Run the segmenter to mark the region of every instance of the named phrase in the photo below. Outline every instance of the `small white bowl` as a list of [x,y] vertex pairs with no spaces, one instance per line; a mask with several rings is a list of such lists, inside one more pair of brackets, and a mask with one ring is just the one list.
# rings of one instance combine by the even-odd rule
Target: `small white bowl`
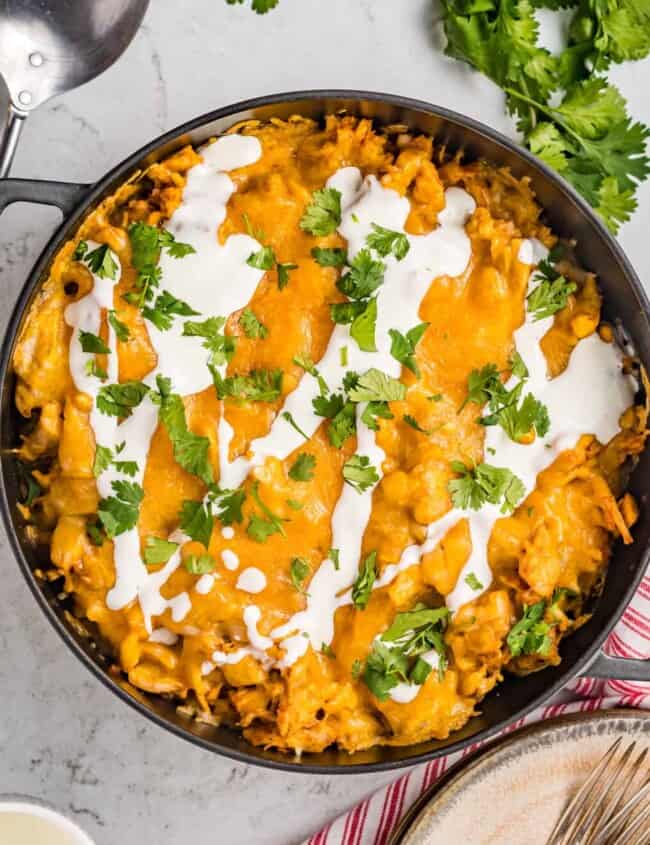
[[4,845],[60,845],[95,845],[88,835],[73,821],[42,801],[25,796],[13,795],[0,796],[0,842]]

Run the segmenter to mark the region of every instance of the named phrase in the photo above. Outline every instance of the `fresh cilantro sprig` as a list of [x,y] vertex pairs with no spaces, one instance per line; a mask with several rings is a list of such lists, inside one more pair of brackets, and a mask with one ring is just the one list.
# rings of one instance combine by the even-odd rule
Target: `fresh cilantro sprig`
[[551,261],[545,259],[540,262],[532,279],[536,286],[527,296],[527,308],[534,321],[540,320],[553,315],[566,307],[569,297],[577,288],[576,284],[567,280],[564,276],[556,271]]
[[175,258],[181,258],[196,251],[190,244],[176,241],[172,233],[164,229],[140,221],[130,225],[128,231],[131,248],[131,262],[137,273],[135,289],[124,294],[125,300],[141,308],[148,302],[153,299],[154,291],[160,284],[162,274],[158,264],[161,251],[165,250],[169,255]]
[[80,330],[79,335],[79,341],[83,352],[87,353],[102,354],[110,354],[111,350],[101,338],[94,333]]
[[365,684],[380,701],[386,700],[391,690],[400,683],[423,684],[432,670],[431,664],[421,656],[433,650],[438,658],[438,675],[440,679],[444,676],[448,662],[446,648],[443,636],[450,614],[446,608],[427,608],[419,603],[412,611],[397,614],[391,626],[379,637],[374,640],[372,649],[366,661],[362,677]]
[[341,192],[332,188],[323,188],[313,192],[312,197],[300,221],[300,227],[305,231],[316,236],[327,236],[334,232],[341,221]]
[[137,407],[149,392],[149,387],[142,382],[133,380],[104,386],[100,388],[96,401],[97,407],[100,412],[106,415],[127,418],[131,415],[133,408]]
[[167,563],[179,547],[178,543],[171,542],[155,536],[149,536],[145,544],[144,559],[147,564],[151,565]]
[[290,567],[290,578],[294,588],[305,595],[304,583],[311,571],[310,563],[303,557],[294,557],[291,562]]
[[114,495],[100,499],[98,507],[98,515],[107,535],[111,539],[135,527],[138,519],[140,505],[144,496],[144,492],[141,486],[137,483],[120,480],[115,480],[111,485]]
[[239,323],[248,339],[266,339],[269,333],[268,328],[262,323],[251,309],[247,308],[242,313],[239,319]]
[[380,256],[385,257],[392,254],[398,261],[403,260],[408,253],[410,248],[410,243],[407,236],[403,233],[391,230],[374,223],[372,225],[372,231],[368,236],[366,240],[367,245],[376,251]]
[[348,459],[345,463],[342,470],[344,481],[351,486],[359,493],[363,493],[368,489],[374,486],[379,480],[379,476],[377,470],[370,462],[368,456],[355,454]]
[[282,523],[288,520],[275,514],[262,500],[259,494],[259,482],[255,481],[251,488],[251,496],[258,507],[264,515],[264,518],[255,513],[251,515],[247,529],[248,535],[254,540],[261,543],[266,541],[268,537],[275,534],[279,534],[286,538],[286,533]]
[[377,577],[376,561],[377,557],[377,552],[373,551],[366,556],[361,565],[356,579],[352,587],[351,596],[354,606],[361,610],[365,610],[369,601],[373,586]]
[[281,369],[265,370],[267,369],[253,370],[246,375],[240,374],[223,378],[217,370],[213,370],[213,379],[219,399],[230,398],[240,401],[261,402],[274,402],[282,395],[283,372]]
[[121,472],[128,476],[133,477],[138,473],[138,466],[136,462],[131,460],[120,460],[118,457],[124,448],[126,444],[123,442],[115,448],[115,452],[107,447],[97,443],[93,467],[93,473],[95,477],[99,477],[112,464],[118,472]]
[[[562,174],[598,212],[614,233],[636,208],[635,189],[650,173],[650,161],[646,153],[646,141],[650,133],[648,127],[629,119],[625,101],[616,88],[594,74],[606,69],[610,62],[642,57],[650,48],[650,13],[646,3],[633,0],[581,0],[569,32],[569,43],[558,59],[538,45],[538,26],[535,16],[535,5],[542,5],[554,9],[575,3],[547,0],[534,4],[529,0],[491,0],[469,3],[464,0],[443,0],[444,20],[448,55],[465,61],[490,78],[505,91],[508,109],[518,117],[518,126],[529,149]],[[558,105],[551,105],[551,94],[561,88],[565,93]]]
[[189,336],[202,337],[204,340],[202,346],[210,353],[208,358],[207,365],[214,377],[215,369],[231,361],[236,349],[236,337],[227,334],[223,331],[226,321],[224,317],[211,317],[201,321],[186,321],[183,326],[183,336]]
[[186,302],[175,297],[169,292],[165,290],[156,297],[155,301],[150,305],[145,305],[142,309],[142,313],[144,317],[154,324],[159,331],[166,331],[171,328],[175,316],[195,316],[199,313],[191,308]]
[[304,482],[311,481],[314,476],[314,471],[316,464],[316,457],[308,453],[300,453],[289,470],[288,474],[291,479],[298,482]]
[[520,479],[507,468],[496,467],[485,463],[470,468],[460,461],[453,461],[450,468],[461,477],[449,480],[448,487],[455,507],[464,510],[478,510],[485,504],[501,505],[501,513],[510,513],[524,497],[525,489]]
[[159,406],[159,418],[166,430],[172,445],[175,460],[184,470],[198,477],[208,486],[214,482],[213,470],[208,457],[210,443],[209,438],[195,434],[188,429],[183,401],[181,396],[172,392],[171,379],[158,375],[156,380],[158,391],[151,394],[151,399]]
[[507,636],[507,644],[512,657],[522,655],[538,654],[545,656],[549,653],[552,643],[550,635],[551,625],[543,620],[546,607],[546,601],[542,600],[528,607],[524,605],[524,611],[522,617],[511,629]]
[[420,377],[420,371],[415,358],[415,348],[422,338],[430,323],[423,322],[407,331],[406,335],[401,334],[397,329],[389,329],[389,334],[391,338],[391,347],[390,352],[391,356],[412,372],[416,377]]

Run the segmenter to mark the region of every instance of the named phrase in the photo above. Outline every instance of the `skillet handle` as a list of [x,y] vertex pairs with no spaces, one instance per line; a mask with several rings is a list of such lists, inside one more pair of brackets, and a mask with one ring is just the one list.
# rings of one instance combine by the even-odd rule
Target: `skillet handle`
[[616,680],[650,682],[650,660],[632,659],[610,656],[601,651],[597,654],[592,662],[581,674],[588,677],[602,678]]
[[0,179],[0,215],[8,205],[17,202],[27,202],[57,206],[65,216],[69,215],[86,194],[91,186],[86,184],[13,178]]

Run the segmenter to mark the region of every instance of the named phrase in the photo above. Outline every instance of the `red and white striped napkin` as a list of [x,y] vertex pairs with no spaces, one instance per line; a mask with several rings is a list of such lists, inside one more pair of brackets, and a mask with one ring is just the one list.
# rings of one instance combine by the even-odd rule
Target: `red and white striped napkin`
[[[413,802],[454,764],[477,750],[481,744],[474,744],[463,751],[436,759],[409,770],[393,783],[379,790],[347,813],[336,819],[311,837],[304,845],[386,845],[392,832]],[[581,678],[569,685],[562,695],[564,703],[551,704],[537,710],[509,726],[503,733],[511,732],[527,724],[569,713],[619,707],[636,707],[650,710],[650,684],[633,682]],[[641,583],[634,598],[606,643],[606,650],[610,655],[632,658],[650,659],[650,568]],[[567,702],[567,693],[575,700]]]

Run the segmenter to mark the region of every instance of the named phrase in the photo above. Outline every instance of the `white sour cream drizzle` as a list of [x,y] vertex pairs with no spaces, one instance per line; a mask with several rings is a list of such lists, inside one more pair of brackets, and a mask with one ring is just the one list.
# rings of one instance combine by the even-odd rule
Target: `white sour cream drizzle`
[[[190,243],[196,251],[180,260],[163,253],[160,259],[163,289],[186,302],[200,315],[193,319],[200,320],[211,316],[228,315],[247,305],[264,272],[248,265],[245,260],[261,245],[249,235],[231,235],[222,246],[217,239],[217,229],[225,219],[227,204],[236,187],[225,171],[245,166],[259,160],[262,144],[252,136],[224,136],[201,150],[203,161],[189,170],[182,202],[172,216],[167,228],[180,241]],[[94,404],[102,382],[86,374],[85,367],[90,355],[81,352],[79,330],[99,332],[102,308],[112,309],[115,281],[94,277],[94,286],[89,294],[66,308],[65,319],[73,328],[70,346],[70,370],[77,388],[91,396],[93,403],[90,420],[97,444],[113,449],[123,440],[126,445],[119,459],[137,462],[138,472],[132,481],[142,484],[151,439],[158,423],[158,409],[147,397],[119,427],[116,419],[100,413]],[[138,527],[117,536],[114,541],[115,584],[106,597],[107,606],[114,610],[121,609],[135,599],[139,599],[148,632],[152,630],[151,617],[171,608],[173,621],[181,621],[192,606],[188,594],[182,593],[169,600],[164,600],[159,590],[180,563],[180,553],[175,554],[161,570],[150,574],[141,559]],[[174,390],[182,395],[199,392],[211,385],[211,376],[206,364],[209,352],[203,348],[201,337],[182,337],[183,320],[176,319],[170,331],[160,332],[151,321],[147,323],[150,339],[158,357],[157,367],[144,381],[152,387],[159,373],[171,378]],[[108,383],[117,381],[116,342],[113,329],[109,328]],[[103,498],[112,494],[111,482],[120,476],[112,466],[98,477],[98,491]],[[219,440],[221,448],[227,452],[232,434],[222,415]]]
[[265,574],[261,570],[256,567],[246,567],[241,573],[238,578],[236,586],[241,590],[253,594],[261,593],[267,586],[267,580]]

